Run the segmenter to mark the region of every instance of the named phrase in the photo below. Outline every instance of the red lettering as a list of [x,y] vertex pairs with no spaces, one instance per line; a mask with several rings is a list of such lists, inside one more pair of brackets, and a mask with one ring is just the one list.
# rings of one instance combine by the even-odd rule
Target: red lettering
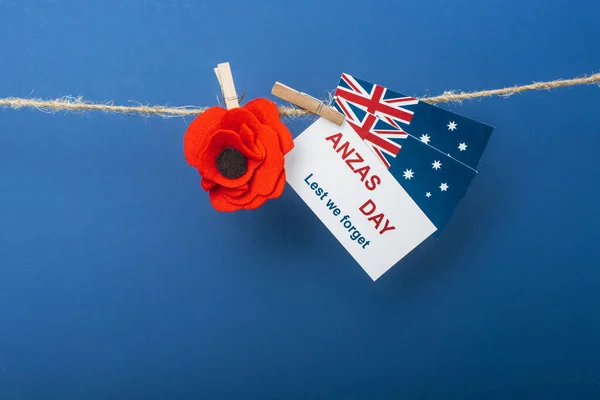
[[359,174],[361,177],[361,181],[364,182],[370,170],[370,166],[367,165],[367,166],[362,167],[355,170],[354,172],[355,174]]
[[343,151],[341,154],[342,159],[345,159],[355,151],[352,147],[352,149],[349,149],[349,143],[347,140],[343,145],[339,146],[336,151],[339,153]]
[[342,133],[338,133],[336,134],[335,134],[325,138],[326,141],[330,141],[333,143],[333,147],[335,150],[338,144],[342,136]]
[[371,191],[375,190],[381,182],[381,178],[376,175],[369,177],[369,173],[371,172],[371,167],[368,165],[360,166],[365,160],[355,149],[350,147],[352,145],[347,140],[342,143],[343,134],[341,132],[325,137],[325,140],[331,142],[334,150],[338,153],[352,171],[356,174],[360,175],[361,179],[367,189]]
[[382,235],[384,232],[392,230],[394,230],[397,228],[394,226],[390,226],[390,221],[388,220],[386,220],[384,228],[380,231],[380,235]]
[[373,221],[375,224],[375,228],[378,229],[382,221],[383,221],[384,215],[385,214],[381,213],[374,216],[368,218],[369,221]]
[[354,173],[355,170],[354,167],[353,168],[351,164],[358,162],[360,163],[365,161],[364,160],[361,155],[357,152],[355,152],[356,159],[350,159],[346,160],[346,163]]
[[[366,201],[359,209],[363,214],[363,215],[367,216],[371,214],[376,208],[376,206],[374,202],[370,199]],[[368,211],[367,212],[367,207],[369,206],[372,208]]]
[[368,180],[365,184],[365,185],[368,190],[372,191],[376,189],[377,185],[381,183],[381,180],[379,176],[375,175],[372,175],[370,181]]

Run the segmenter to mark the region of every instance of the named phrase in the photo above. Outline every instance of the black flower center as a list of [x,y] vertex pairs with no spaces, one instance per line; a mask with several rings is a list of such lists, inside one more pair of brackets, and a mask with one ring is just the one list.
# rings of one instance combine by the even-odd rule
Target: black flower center
[[244,175],[247,170],[247,159],[238,149],[232,148],[226,148],[220,152],[216,159],[216,168],[222,175],[229,179],[235,179]]

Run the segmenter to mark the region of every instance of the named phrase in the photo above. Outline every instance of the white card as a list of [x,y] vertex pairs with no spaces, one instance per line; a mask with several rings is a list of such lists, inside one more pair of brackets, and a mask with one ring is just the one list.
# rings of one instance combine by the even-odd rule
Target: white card
[[294,140],[294,149],[286,155],[285,162],[287,181],[290,185],[373,280],[377,279],[437,229],[402,187],[370,150],[347,122],[340,127],[321,117]]

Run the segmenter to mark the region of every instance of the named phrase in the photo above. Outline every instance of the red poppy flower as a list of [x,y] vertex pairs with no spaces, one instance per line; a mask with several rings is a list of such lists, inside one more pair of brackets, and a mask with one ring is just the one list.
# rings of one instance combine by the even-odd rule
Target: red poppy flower
[[286,179],[284,167],[284,155],[292,149],[294,145],[290,131],[281,121],[276,105],[270,100],[260,98],[249,102],[244,107],[227,110],[221,107],[213,107],[203,112],[191,123],[184,137],[184,151],[187,162],[192,166],[197,168],[202,178],[201,185],[204,190],[208,191],[211,202],[218,211],[230,212],[242,209],[255,209],[269,199],[279,197],[283,191]]

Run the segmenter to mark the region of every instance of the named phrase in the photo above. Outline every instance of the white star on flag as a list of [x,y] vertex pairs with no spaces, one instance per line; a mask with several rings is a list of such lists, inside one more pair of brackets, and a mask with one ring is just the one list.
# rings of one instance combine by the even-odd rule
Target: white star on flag
[[413,178],[414,176],[414,172],[410,169],[406,169],[403,174],[404,178],[409,180]]
[[426,192],[426,195],[424,195],[428,198],[431,197],[431,193],[430,192]]
[[467,147],[468,146],[464,143],[460,143],[458,147],[460,151],[465,151]]
[[430,136],[427,134],[423,134],[420,138],[420,139],[423,143],[428,144],[430,141]]
[[452,121],[446,126],[448,126],[448,130],[452,131],[456,130],[458,125],[454,122],[456,121]]
[[449,187],[446,183],[442,183],[440,186],[441,191],[447,191],[447,190]]
[[441,168],[442,164],[439,160],[432,162],[432,168],[438,170]]

